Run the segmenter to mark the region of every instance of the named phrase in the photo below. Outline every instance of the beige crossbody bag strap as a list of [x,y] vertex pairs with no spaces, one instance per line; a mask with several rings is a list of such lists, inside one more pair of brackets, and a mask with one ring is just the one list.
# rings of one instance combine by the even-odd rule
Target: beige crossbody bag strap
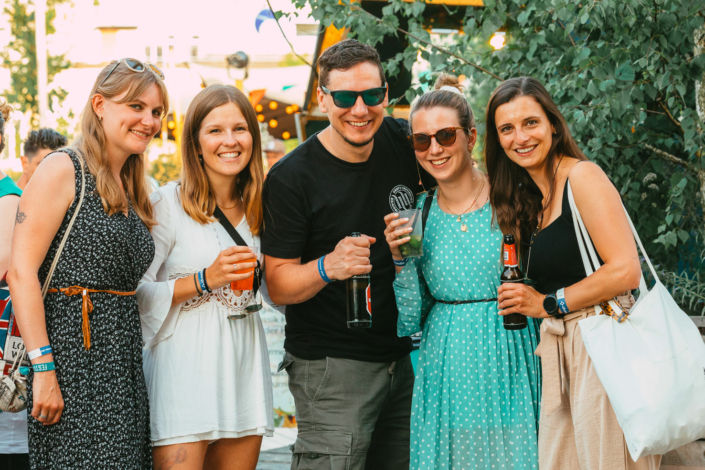
[[70,221],[54,258],[46,279],[42,288],[42,297],[44,300],[55,269],[68,237],[74,223],[81,208],[85,193],[85,173],[83,156],[77,151],[79,161],[81,169],[81,190],[78,203],[75,211]]

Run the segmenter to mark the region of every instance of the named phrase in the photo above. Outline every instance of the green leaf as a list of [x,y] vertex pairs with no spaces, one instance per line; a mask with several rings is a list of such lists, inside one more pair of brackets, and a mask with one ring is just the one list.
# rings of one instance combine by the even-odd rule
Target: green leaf
[[681,229],[680,228],[677,232],[678,238],[682,241],[680,242],[684,243],[688,240],[689,236],[689,234],[685,231]]
[[590,81],[587,89],[588,93],[593,96],[597,96],[599,92],[598,91],[597,87],[595,85],[595,81]]
[[615,78],[619,80],[631,82],[635,80],[635,73],[633,67],[628,63],[624,63],[619,66],[615,72]]

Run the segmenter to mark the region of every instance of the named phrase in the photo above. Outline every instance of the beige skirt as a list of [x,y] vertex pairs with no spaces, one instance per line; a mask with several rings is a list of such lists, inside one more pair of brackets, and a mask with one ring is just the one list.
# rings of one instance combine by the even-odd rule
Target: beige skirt
[[[583,343],[578,321],[596,314],[593,307],[569,313],[564,319],[545,318],[541,327],[541,341],[535,353],[542,358],[542,394],[539,424],[539,469],[547,470],[658,470],[662,456],[641,457],[636,463],[631,459],[623,434],[605,391],[599,380]],[[617,298],[623,306],[630,308],[634,302],[632,295],[622,295]]]

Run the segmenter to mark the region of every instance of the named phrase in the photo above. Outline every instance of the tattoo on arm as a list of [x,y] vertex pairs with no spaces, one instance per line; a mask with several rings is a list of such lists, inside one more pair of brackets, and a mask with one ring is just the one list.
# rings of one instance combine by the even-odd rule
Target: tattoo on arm
[[20,224],[24,222],[26,219],[26,215],[24,212],[20,212],[18,207],[16,218],[16,224]]

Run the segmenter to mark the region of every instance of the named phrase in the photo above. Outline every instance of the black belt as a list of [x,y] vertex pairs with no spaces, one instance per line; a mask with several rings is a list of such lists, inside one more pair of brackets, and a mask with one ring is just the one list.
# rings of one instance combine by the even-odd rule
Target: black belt
[[466,304],[476,303],[489,302],[493,302],[498,300],[497,298],[470,300],[448,301],[436,299],[434,298],[435,301],[442,304],[449,304],[453,305]]

